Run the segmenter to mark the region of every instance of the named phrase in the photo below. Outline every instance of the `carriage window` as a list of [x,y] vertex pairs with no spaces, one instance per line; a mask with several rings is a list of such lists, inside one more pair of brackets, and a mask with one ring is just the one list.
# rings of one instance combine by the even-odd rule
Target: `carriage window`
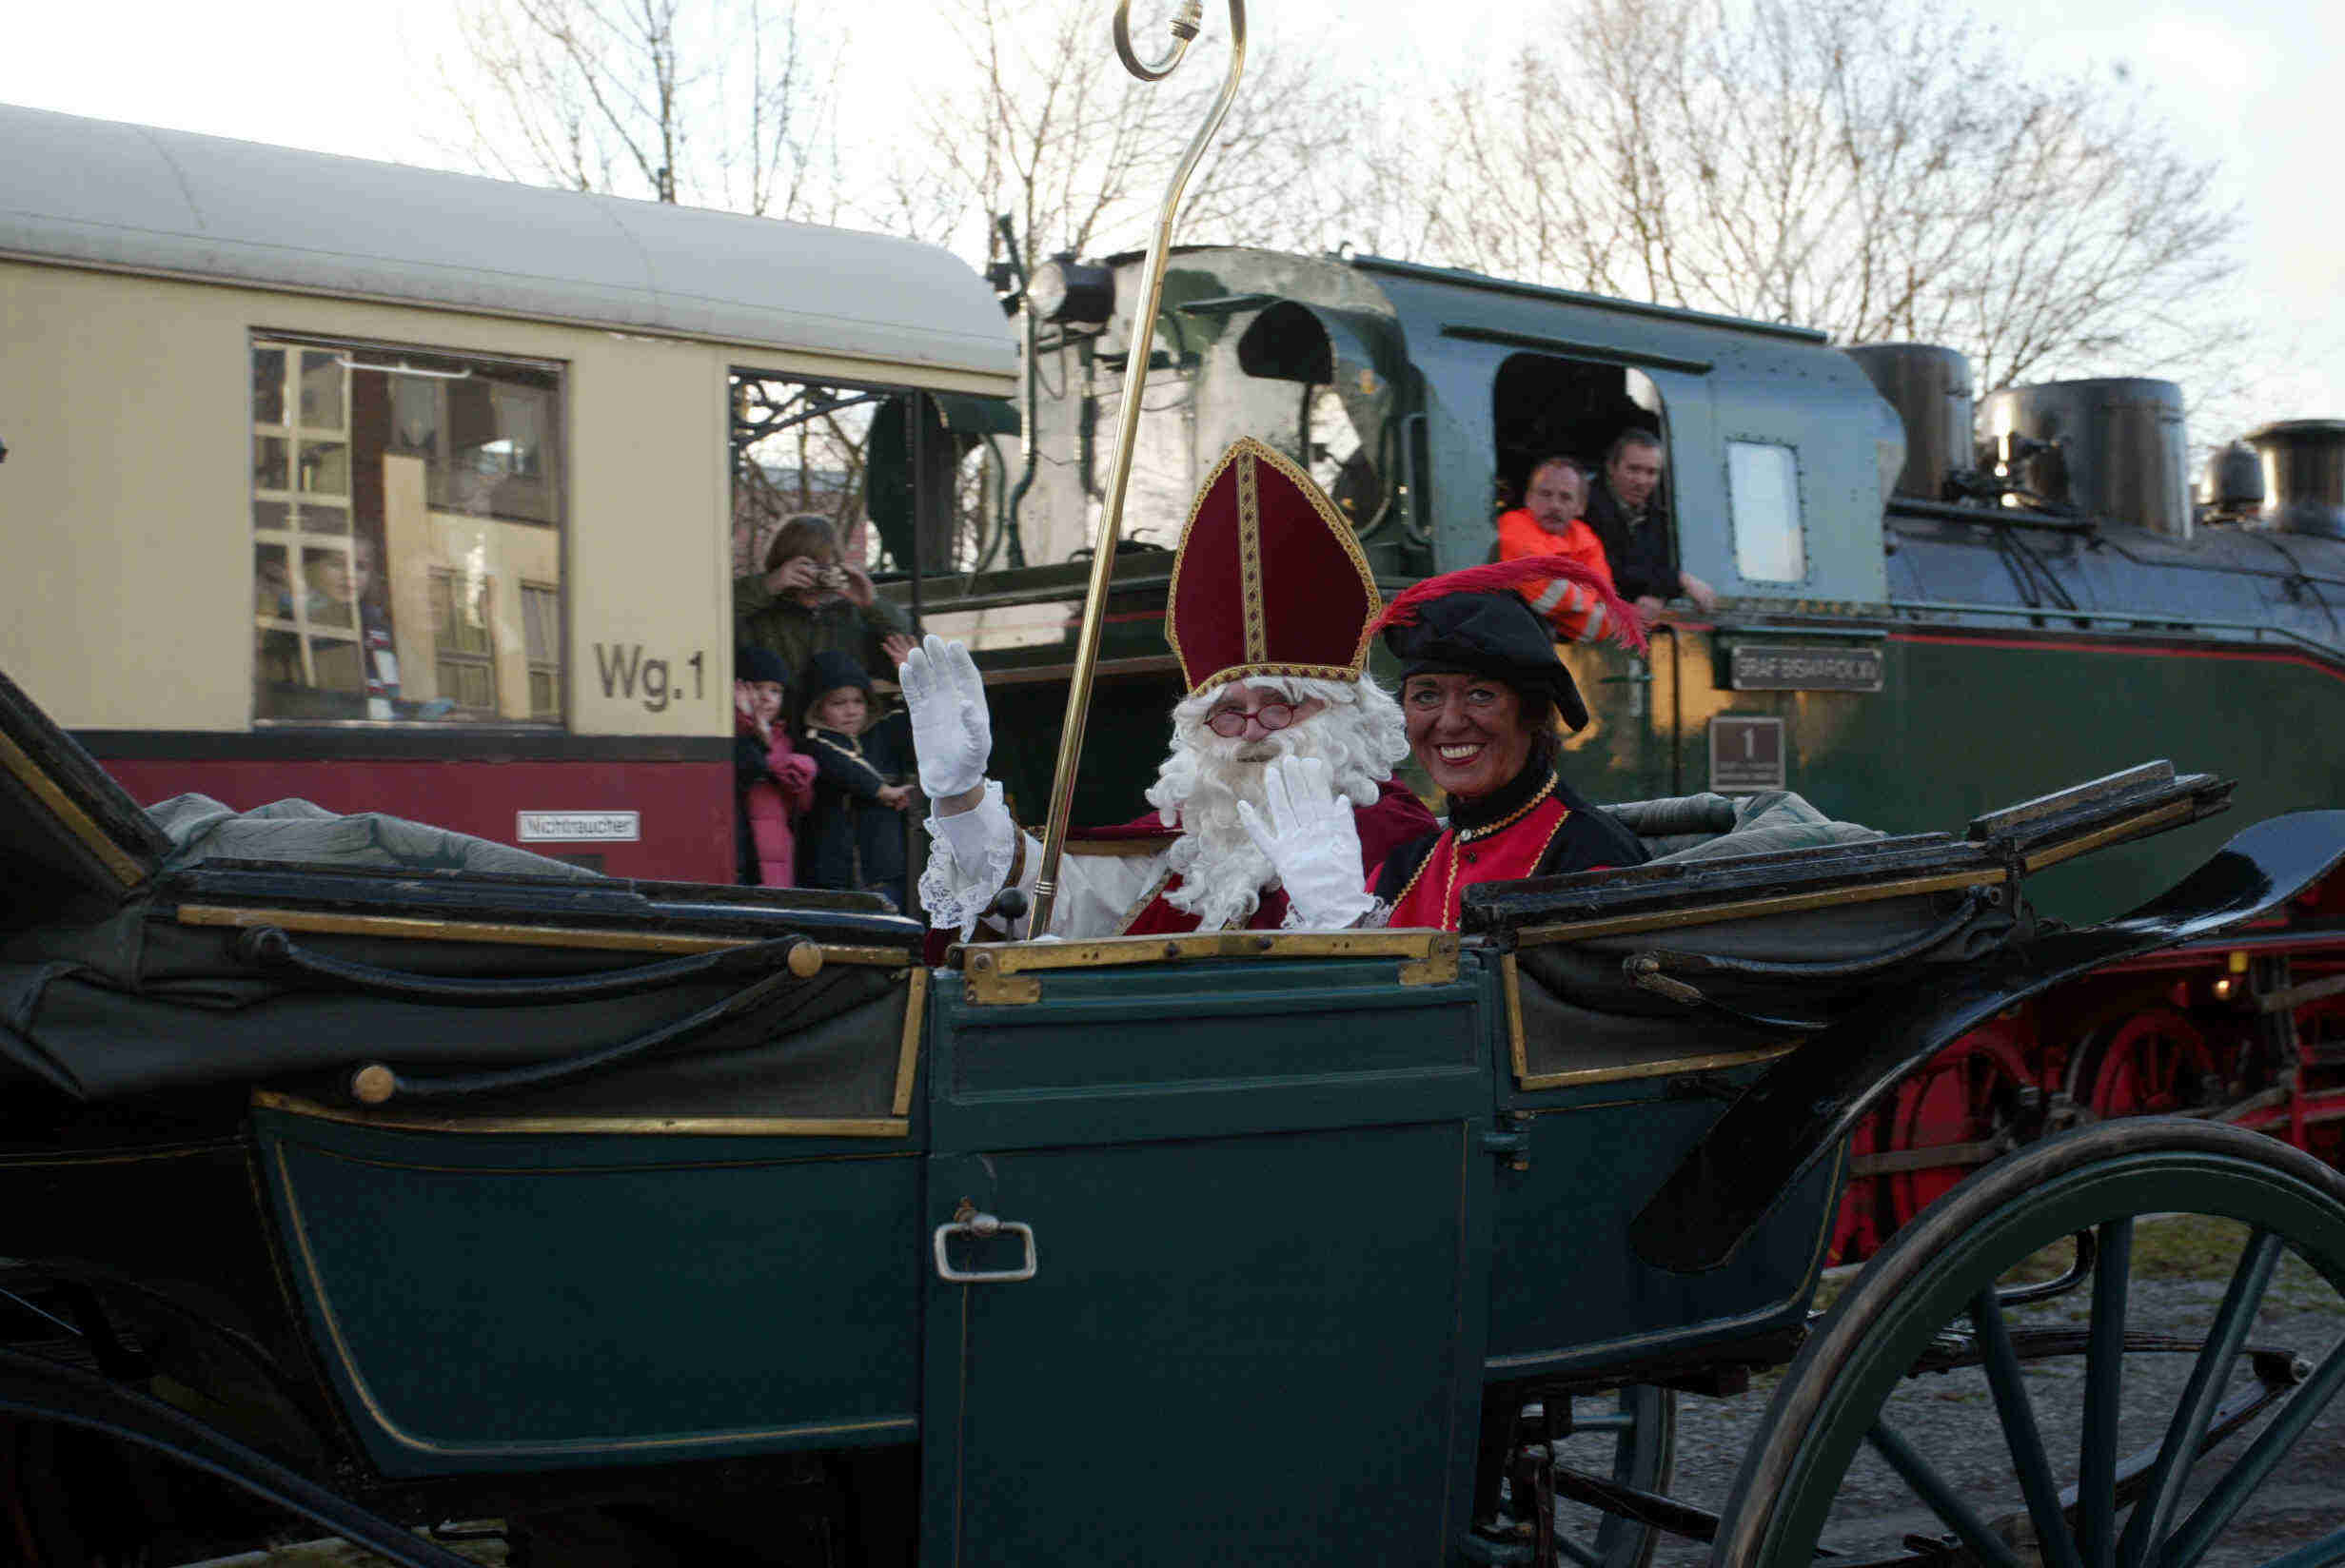
[[1738,574],[1746,581],[1793,582],[1803,580],[1806,573],[1795,448],[1786,445],[1731,441],[1726,443],[1729,505]]
[[413,347],[255,338],[251,363],[256,719],[264,721],[560,722],[562,715],[562,373],[559,366]]

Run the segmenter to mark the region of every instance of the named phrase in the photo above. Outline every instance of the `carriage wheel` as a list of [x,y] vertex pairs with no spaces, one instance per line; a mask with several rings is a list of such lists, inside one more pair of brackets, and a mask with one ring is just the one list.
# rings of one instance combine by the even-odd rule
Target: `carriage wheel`
[[2116,1027],[2104,1041],[2090,1042],[2080,1055],[2076,1098],[2104,1118],[2144,1114],[2168,1114],[2205,1106],[2219,1089],[2220,1076],[2214,1050],[2203,1032],[2179,1011],[2159,1008],[2134,1014]]
[[[1560,1467],[1591,1473],[1645,1492],[1665,1495],[1673,1473],[1676,1408],[1674,1393],[1645,1384],[1622,1388],[1616,1397],[1579,1401],[1574,1412],[1572,1435],[1554,1446],[1555,1463]],[[1584,1568],[1646,1568],[1662,1534],[1659,1529],[1564,1496],[1558,1498],[1555,1516],[1558,1564]]]
[[130,1468],[137,1460],[108,1440],[45,1422],[0,1419],[0,1561],[29,1563],[40,1568],[144,1568],[151,1559],[152,1536]]
[[[2227,1530],[2225,1560],[2315,1568],[2345,1559],[2345,1505],[2335,1479],[2304,1480],[2285,1464],[2297,1440],[2320,1422],[2322,1456],[2337,1447],[2345,1406],[2333,1403],[2345,1378],[2345,1179],[2300,1151],[2238,1128],[2189,1120],[2135,1118],[2085,1127],[2035,1144],[1980,1171],[1923,1215],[1868,1264],[1786,1373],[1733,1486],[1714,1562],[1722,1568],[1805,1568],[1821,1545],[1866,1563],[1935,1568],[2042,1562],[2049,1568],[2193,1568]],[[2179,1245],[2213,1236],[2237,1256],[2217,1303],[2203,1286],[2150,1284]],[[2079,1234],[2094,1238],[2088,1283],[2076,1293],[2020,1305],[2018,1281],[2073,1263]],[[2181,1227],[2135,1225],[2149,1215],[2199,1217]]]
[[[1575,1395],[1525,1383],[1486,1388],[1485,1399],[1504,1401],[1508,1441],[1483,1458],[1494,1470],[1483,1479],[1506,1490],[1499,1519],[1483,1519],[1467,1547],[1468,1562],[1538,1564],[1544,1541],[1548,1568],[1645,1568],[1665,1530],[1637,1514],[1657,1499],[1664,1511],[1676,1507],[1665,1497],[1674,1470],[1677,1397],[1670,1390],[1635,1384],[1601,1395]],[[1547,1425],[1544,1414],[1568,1407],[1568,1430]],[[1476,1507],[1500,1505],[1498,1491]],[[1537,1522],[1544,1508],[1548,1523],[1544,1532]]]

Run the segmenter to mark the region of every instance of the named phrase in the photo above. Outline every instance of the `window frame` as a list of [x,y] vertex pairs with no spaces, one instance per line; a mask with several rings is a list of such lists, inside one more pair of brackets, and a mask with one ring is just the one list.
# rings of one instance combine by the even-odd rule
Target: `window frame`
[[[572,438],[577,369],[571,361],[496,351],[449,343],[335,334],[250,323],[244,336],[247,425],[255,449],[245,511],[253,550],[254,642],[248,675],[253,732],[366,728],[455,739],[501,730],[552,735],[569,732],[570,595],[574,579]],[[361,660],[360,696],[367,691],[366,617],[357,615],[348,628],[308,622],[304,552],[338,547],[353,571],[361,539],[374,543],[378,576],[395,567],[380,517],[369,526],[362,517],[356,374],[371,370],[391,377],[410,359],[447,361],[489,374],[507,369],[544,379],[544,386],[514,382],[551,403],[539,421],[540,453],[534,473],[511,476],[545,499],[544,505],[522,511],[491,507],[470,512],[450,504],[435,484],[435,465],[452,464],[445,397],[435,400],[441,415],[429,449],[410,447],[397,439],[395,398],[382,451],[425,462],[424,510],[470,518],[485,525],[551,531],[553,578],[520,564],[490,574],[484,604],[499,605],[498,578],[556,595],[551,659],[522,657],[529,713],[522,716],[452,701],[446,712],[388,713],[367,698],[363,715],[265,712],[266,638],[274,633],[298,637],[300,685],[321,692],[345,690],[320,687],[311,637],[352,648]],[[343,532],[307,534],[301,525],[301,490],[297,435],[343,442],[345,491],[322,499],[344,509]],[[343,363],[340,429],[301,422],[300,381],[304,354],[329,355]],[[288,578],[289,616],[261,615],[266,585],[260,566],[268,548],[282,552]],[[286,356],[279,376],[280,421],[259,419],[257,356],[266,349]],[[261,486],[257,442],[264,438],[286,440],[286,488]],[[488,668],[492,705],[507,685],[497,669],[500,657],[493,609],[488,611],[488,654],[457,654],[458,661]],[[259,502],[288,505],[284,527],[263,528]],[[436,663],[442,655],[435,630],[425,630],[421,657],[402,663]],[[536,704],[534,688],[541,674],[552,677],[554,703],[550,713]],[[426,559],[424,603],[432,604],[441,569]],[[419,697],[400,706],[428,706]]]
[[[1807,501],[1800,443],[1767,436],[1734,434],[1723,438],[1723,469],[1733,564],[1738,579],[1746,583],[1794,587],[1811,580],[1815,562],[1806,535]],[[1757,554],[1760,548],[1777,548],[1760,537],[1756,509],[1762,498],[1738,485],[1739,453],[1769,451],[1784,454],[1777,473],[1783,482],[1777,493],[1788,502],[1788,528],[1780,537],[1790,542],[1792,576],[1759,575],[1751,566],[1770,564]]]

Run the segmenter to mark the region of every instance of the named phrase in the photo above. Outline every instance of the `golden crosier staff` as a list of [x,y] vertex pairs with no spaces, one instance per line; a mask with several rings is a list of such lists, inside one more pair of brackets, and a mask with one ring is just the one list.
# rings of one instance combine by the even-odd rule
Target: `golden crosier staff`
[[[1047,932],[1055,898],[1057,872],[1065,839],[1105,609],[1120,529],[1146,376],[1174,217],[1187,183],[1233,101],[1247,50],[1244,0],[1227,0],[1232,34],[1226,78],[1206,120],[1192,140],[1168,185],[1147,255],[1142,292],[1132,313],[1123,395],[1103,514],[1071,681],[1029,931],[1037,935]],[[1118,0],[1113,26],[1116,51],[1127,69],[1145,82],[1160,81],[1178,66],[1201,27],[1200,0],[1184,0],[1170,26],[1174,41],[1162,62],[1144,63],[1133,53],[1129,29],[1130,0]]]

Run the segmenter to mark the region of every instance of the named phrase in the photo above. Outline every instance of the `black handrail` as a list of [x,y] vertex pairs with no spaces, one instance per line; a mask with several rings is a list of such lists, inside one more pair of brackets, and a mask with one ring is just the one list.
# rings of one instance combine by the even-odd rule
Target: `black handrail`
[[245,931],[236,941],[239,957],[259,967],[287,969],[377,994],[439,1003],[512,1006],[620,997],[656,990],[697,975],[758,973],[783,965],[801,977],[810,977],[821,968],[821,948],[798,936],[746,944],[608,972],[557,977],[456,978],[391,970],[326,954],[295,942],[282,927],[259,927]]

